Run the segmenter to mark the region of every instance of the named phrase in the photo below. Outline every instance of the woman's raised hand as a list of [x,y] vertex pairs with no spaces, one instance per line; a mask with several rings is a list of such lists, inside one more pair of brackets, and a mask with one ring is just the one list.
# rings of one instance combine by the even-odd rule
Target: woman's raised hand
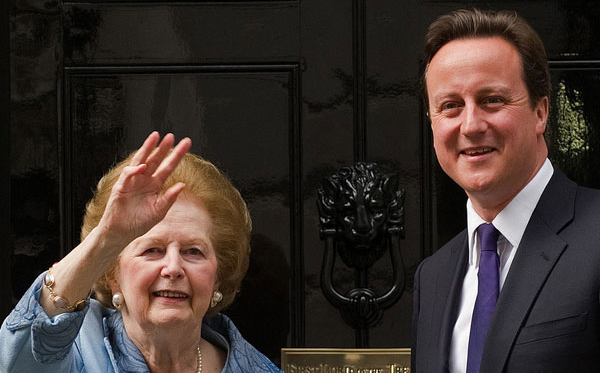
[[163,193],[161,191],[166,180],[177,166],[179,162],[191,147],[191,140],[187,138],[182,139],[174,148],[174,136],[167,133],[159,144],[160,137],[157,132],[153,132],[147,138],[141,147],[134,155],[129,165],[124,168],[113,188],[99,227],[105,229],[107,236],[113,244],[123,248],[136,238],[144,234],[163,219],[169,209],[173,204],[184,187],[184,183],[178,183],[172,186]]

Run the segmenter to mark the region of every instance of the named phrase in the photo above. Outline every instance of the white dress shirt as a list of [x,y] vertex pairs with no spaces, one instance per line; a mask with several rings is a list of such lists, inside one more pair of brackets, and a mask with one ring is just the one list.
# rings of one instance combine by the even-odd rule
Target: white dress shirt
[[[500,292],[502,288],[527,225],[538,202],[554,171],[550,162],[547,158],[543,165],[534,177],[491,222],[500,233],[497,246],[500,259]],[[476,231],[479,225],[487,222],[474,211],[471,200],[467,200],[467,227],[469,244],[469,260],[467,272],[464,278],[458,312],[458,317],[453,330],[449,359],[450,373],[466,373],[468,347],[472,315],[478,291],[478,278],[479,260],[481,251]]]

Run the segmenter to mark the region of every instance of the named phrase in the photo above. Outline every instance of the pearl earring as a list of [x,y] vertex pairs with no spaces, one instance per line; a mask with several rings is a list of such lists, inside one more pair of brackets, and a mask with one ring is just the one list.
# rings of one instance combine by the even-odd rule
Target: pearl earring
[[215,290],[211,299],[211,308],[215,307],[218,303],[222,300],[223,296],[221,292],[217,290],[216,292]]
[[122,307],[124,303],[124,299],[122,293],[118,292],[117,292],[113,294],[112,299],[112,304],[116,309],[120,310]]

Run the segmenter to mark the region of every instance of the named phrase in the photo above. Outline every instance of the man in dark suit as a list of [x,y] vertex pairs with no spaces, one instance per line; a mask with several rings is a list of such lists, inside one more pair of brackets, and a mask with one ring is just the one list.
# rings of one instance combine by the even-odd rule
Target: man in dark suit
[[550,80],[546,54],[539,36],[524,20],[512,12],[455,11],[441,17],[430,26],[426,37],[424,87],[436,154],[441,167],[467,193],[467,228],[421,264],[415,275],[412,351],[413,373],[600,372],[600,192],[578,186],[550,163],[544,135],[549,108]]

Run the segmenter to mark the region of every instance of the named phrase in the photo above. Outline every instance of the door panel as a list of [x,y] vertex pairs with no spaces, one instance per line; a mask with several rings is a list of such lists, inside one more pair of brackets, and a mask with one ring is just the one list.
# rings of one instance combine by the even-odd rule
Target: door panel
[[65,63],[69,65],[102,64],[149,64],[172,64],[193,62],[210,63],[222,61],[232,62],[236,61],[251,62],[278,61],[293,58],[298,55],[298,42],[299,20],[297,1],[269,2],[178,3],[173,5],[147,3],[129,4],[80,4],[67,4],[63,7],[65,39]]
[[61,48],[61,36],[60,10],[58,4],[48,1],[16,3],[12,0],[7,6],[10,10],[10,31],[6,34],[2,33],[2,37],[10,46],[10,126],[5,126],[9,132],[10,152],[1,162],[10,166],[10,194],[2,194],[10,207],[10,235],[4,236],[10,260],[10,281],[4,283],[11,300],[3,315],[4,318],[35,277],[60,257],[59,246],[60,239],[58,137],[59,116],[57,83],[60,70],[57,50]]
[[[306,64],[306,69],[302,75],[303,93],[302,130],[303,140],[303,179],[305,192],[303,205],[304,247],[303,251],[305,267],[304,285],[301,289],[305,295],[305,318],[304,329],[306,346],[323,346],[340,345],[353,339],[354,332],[345,326],[337,310],[329,304],[322,294],[319,281],[324,245],[319,236],[319,219],[316,200],[316,190],[321,186],[322,178],[353,162],[352,53],[352,3],[348,1],[327,2],[317,1],[301,1],[302,26],[302,57]],[[329,329],[328,333],[319,332]]]
[[[253,227],[258,234],[271,229],[270,236],[289,248],[290,226],[290,196],[291,189],[290,176],[291,148],[298,139],[290,138],[297,120],[289,102],[295,87],[293,83],[294,66],[289,66],[288,71],[269,71],[264,67],[248,67],[257,72],[219,71],[213,67],[208,71],[172,68],[161,68],[159,72],[151,73],[129,68],[119,73],[114,70],[88,69],[68,69],[67,74],[67,106],[64,110],[71,114],[66,123],[64,142],[72,147],[64,159],[71,172],[66,185],[71,185],[74,204],[71,218],[74,226],[79,226],[84,205],[91,197],[91,190],[78,188],[79,185],[94,185],[105,170],[139,144],[151,130],[177,133],[178,137],[189,136],[193,142],[192,152],[209,159],[215,159],[218,166],[228,173],[250,203],[257,203],[251,211],[261,217]],[[77,243],[77,232],[72,241]]]
[[[65,227],[78,227],[87,201],[91,198],[91,189],[78,186],[95,184],[104,171],[134,148],[153,130],[191,137],[193,144],[191,152],[215,161],[216,165],[229,175],[247,202],[253,218],[253,266],[243,288],[243,292],[255,292],[257,287],[268,288],[275,284],[283,284],[275,294],[275,300],[242,297],[231,315],[242,320],[238,323],[242,333],[257,337],[257,325],[243,320],[265,319],[282,326],[273,332],[273,339],[255,341],[256,346],[271,353],[273,340],[280,346],[289,344],[289,311],[290,253],[294,252],[292,222],[296,192],[290,171],[295,165],[294,149],[298,147],[297,129],[298,119],[290,98],[298,97],[297,66],[272,65],[274,66],[220,67],[201,68],[153,67],[153,72],[137,68],[104,69],[92,68],[67,68],[66,85],[67,95],[65,113],[71,113],[66,123],[63,139],[70,146],[65,155],[65,170],[71,170],[65,177],[65,201],[73,207]],[[72,231],[72,241],[63,244],[67,249],[77,243],[78,232]],[[243,309],[252,311],[240,314]]]
[[0,231],[0,237],[5,241],[5,247],[0,250],[0,283],[5,284],[4,286],[0,286],[0,299],[4,300],[0,306],[0,317],[6,314],[10,311],[12,305],[10,288],[11,281],[11,263],[10,224],[11,220],[10,213],[10,199],[8,198],[10,194],[10,122],[10,65],[9,61],[10,51],[10,45],[8,36],[9,28],[9,3],[5,1],[0,4],[0,123],[4,124],[0,129],[0,197]]

